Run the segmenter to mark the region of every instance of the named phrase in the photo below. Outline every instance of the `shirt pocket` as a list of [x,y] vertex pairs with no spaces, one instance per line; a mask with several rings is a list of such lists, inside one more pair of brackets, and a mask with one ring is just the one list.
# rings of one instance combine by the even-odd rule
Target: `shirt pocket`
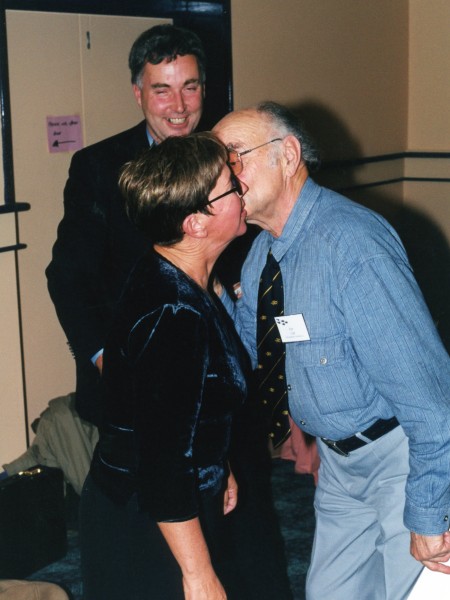
[[373,401],[375,393],[367,374],[360,363],[349,339],[342,336],[335,336],[296,343],[287,352],[291,355],[292,361],[288,359],[297,374],[295,378],[300,389],[300,397],[307,401],[313,401],[318,412],[324,415],[359,409],[363,409]]

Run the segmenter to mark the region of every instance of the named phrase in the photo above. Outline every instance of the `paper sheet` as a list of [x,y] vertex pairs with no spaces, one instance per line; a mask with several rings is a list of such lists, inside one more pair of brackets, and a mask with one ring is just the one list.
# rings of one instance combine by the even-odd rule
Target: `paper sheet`
[[[408,600],[450,600],[450,575],[432,571],[424,567],[411,593],[408,598]],[[450,564],[449,560],[446,564]]]

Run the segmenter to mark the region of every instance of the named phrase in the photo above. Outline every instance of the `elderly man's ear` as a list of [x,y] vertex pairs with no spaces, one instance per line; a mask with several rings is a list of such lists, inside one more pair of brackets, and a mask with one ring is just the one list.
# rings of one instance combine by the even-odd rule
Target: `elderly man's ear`
[[285,163],[286,175],[292,177],[296,173],[301,162],[302,154],[301,147],[300,143],[296,137],[292,135],[287,135],[283,140],[283,154],[285,159]]

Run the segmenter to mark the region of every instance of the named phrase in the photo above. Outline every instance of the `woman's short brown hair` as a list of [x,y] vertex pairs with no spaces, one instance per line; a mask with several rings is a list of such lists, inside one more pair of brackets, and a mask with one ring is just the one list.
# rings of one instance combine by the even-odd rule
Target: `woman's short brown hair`
[[182,223],[189,214],[198,212],[209,213],[208,197],[215,185],[227,161],[227,149],[212,132],[202,132],[179,137],[170,137],[148,149],[137,159],[126,164],[121,171],[119,185],[126,200],[126,206],[129,217],[151,242],[166,245],[174,244],[183,238]]

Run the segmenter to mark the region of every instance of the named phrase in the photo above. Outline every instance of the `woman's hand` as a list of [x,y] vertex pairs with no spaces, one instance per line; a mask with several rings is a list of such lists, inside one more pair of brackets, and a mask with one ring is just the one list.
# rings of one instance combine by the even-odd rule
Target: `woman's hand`
[[220,281],[215,275],[212,283],[215,294],[220,298],[223,292],[223,287]]
[[226,594],[214,571],[210,558],[209,553],[200,525],[199,519],[196,517],[187,521],[177,522],[159,522],[158,525],[170,549],[178,563],[182,571],[185,600],[226,600]]
[[238,485],[234,476],[231,470],[228,479],[228,484],[224,494],[224,515],[229,513],[236,508],[237,503],[238,499]]
[[183,585],[185,600],[226,600],[227,596],[220,582],[212,569],[210,575],[199,578],[183,576]]
[[103,362],[103,354],[104,353],[100,354],[95,362],[95,365],[100,373],[101,374],[102,374]]

